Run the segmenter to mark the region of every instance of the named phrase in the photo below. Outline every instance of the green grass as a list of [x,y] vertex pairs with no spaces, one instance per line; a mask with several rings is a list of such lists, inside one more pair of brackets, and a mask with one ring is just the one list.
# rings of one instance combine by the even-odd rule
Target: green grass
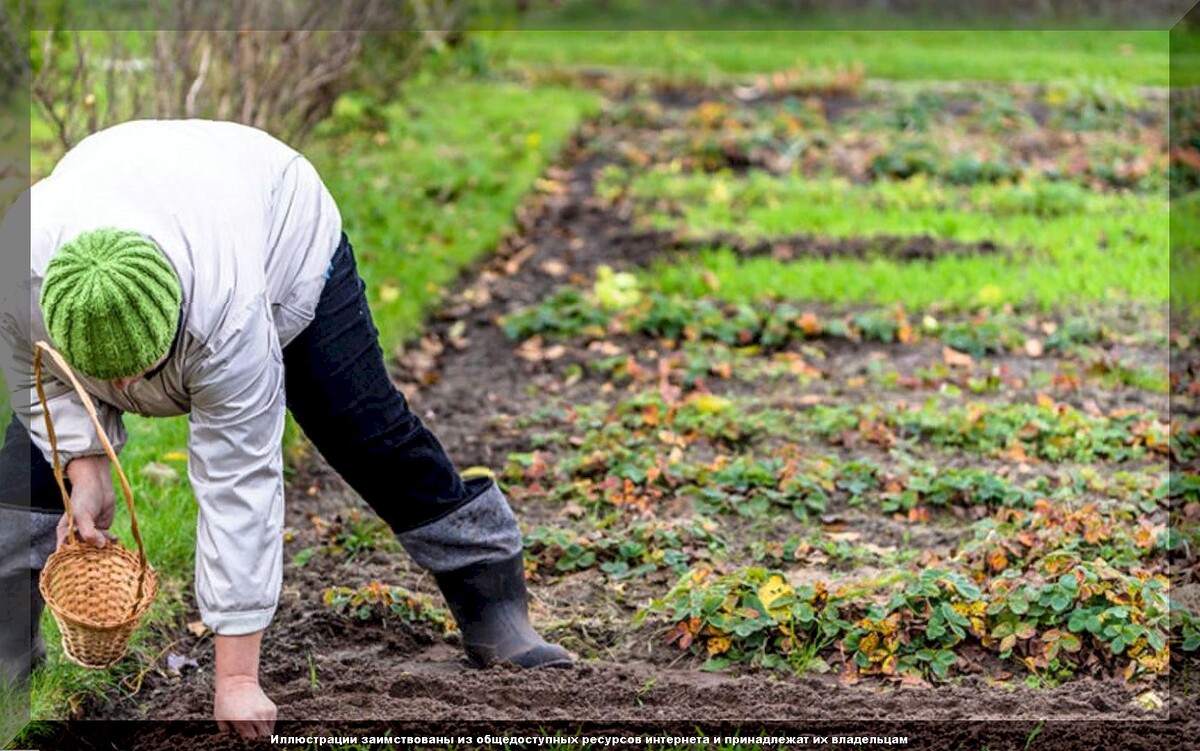
[[1063,79],[1100,78],[1161,87],[1169,84],[1169,39],[1166,31],[763,31],[612,31],[554,31],[508,31],[486,37],[486,49],[513,67],[560,66],[564,67],[605,66],[653,71],[673,79],[704,81],[796,68],[862,65],[868,77],[915,80],[975,80],[1017,82],[1043,82]]
[[[487,254],[513,225],[513,211],[582,117],[595,111],[599,103],[595,95],[558,89],[531,89],[491,83],[430,79],[409,89],[406,101],[377,107],[359,98],[348,97],[307,150],[340,205],[347,234],[354,242],[385,352],[414,335],[443,288],[467,265]],[[173,454],[186,454],[187,418],[125,418],[130,438],[121,458],[132,482],[148,554],[160,577],[160,595],[146,625],[135,634],[133,657],[104,672],[79,669],[61,658],[57,630],[48,614],[43,622],[51,659],[32,681],[32,715],[35,720],[63,718],[80,695],[130,691],[138,672],[149,665],[167,643],[162,634],[178,634],[191,591],[196,507],[186,475],[186,461]],[[162,488],[143,477],[139,471],[152,460],[176,468],[181,477]],[[117,534],[131,544],[126,514],[118,509]],[[386,144],[375,141],[376,133],[386,134]]]
[[[918,308],[937,302],[960,307],[1009,303],[1064,307],[1092,301],[1166,302],[1168,295],[1168,205],[1164,198],[1123,194],[1097,194],[1067,184],[987,185],[960,188],[920,179],[860,186],[835,178],[778,178],[755,172],[744,179],[727,175],[683,175],[658,172],[634,177],[630,194],[651,209],[647,223],[701,237],[718,232],[753,238],[806,234],[830,238],[925,235],[958,242],[992,241],[1012,254],[943,257],[931,262],[899,262],[888,260],[801,260],[784,264],[767,257],[740,261],[730,251],[719,249],[703,253],[691,265],[656,265],[651,278],[662,291],[709,295],[713,274],[719,284],[716,295],[735,302],[766,298],[888,303],[899,302]],[[656,207],[663,198],[678,216]]]
[[555,88],[533,89],[493,82],[446,82],[432,80],[409,89],[406,100],[375,109],[350,96],[324,128],[325,139],[308,151],[341,208],[345,229],[355,248],[378,327],[383,332],[385,351],[416,333],[426,313],[443,289],[464,268],[492,248],[513,228],[513,212],[581,118],[598,111],[599,99],[591,93]]
[[1170,217],[1171,266],[1170,272],[1171,301],[1177,312],[1194,317],[1200,314],[1200,192],[1194,192],[1172,199]]
[[[154,419],[126,417],[129,440],[120,458],[133,489],[138,518],[148,558],[160,576],[160,593],[148,617],[148,625],[135,632],[131,652],[134,656],[105,671],[88,670],[77,667],[62,656],[58,628],[48,611],[41,622],[50,657],[45,668],[35,674],[31,694],[31,714],[34,719],[53,719],[61,716],[76,698],[84,693],[99,696],[126,691],[125,683],[156,656],[155,648],[162,649],[158,628],[171,629],[185,614],[184,595],[189,595],[197,509],[186,477],[187,418]],[[158,462],[176,469],[179,475],[176,481],[158,485],[142,475],[139,470],[150,462]],[[129,530],[129,518],[123,501],[119,496],[114,531],[126,546],[133,549],[135,544]]]

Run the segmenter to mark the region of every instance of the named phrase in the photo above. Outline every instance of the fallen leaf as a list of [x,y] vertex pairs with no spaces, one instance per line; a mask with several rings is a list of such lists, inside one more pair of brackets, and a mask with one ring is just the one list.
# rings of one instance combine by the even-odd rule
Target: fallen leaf
[[798,326],[805,335],[810,337],[819,335],[822,330],[822,326],[817,316],[810,312],[805,312],[798,322]]
[[379,286],[378,295],[381,302],[388,304],[396,301],[400,296],[400,289],[398,284],[394,281],[388,281]]
[[466,348],[469,343],[469,339],[465,336],[466,326],[466,322],[460,319],[450,327],[447,333],[446,340],[456,349],[461,350]]
[[495,474],[493,470],[485,466],[470,466],[460,472],[460,476],[464,479],[470,479],[482,477],[495,478]]
[[775,619],[782,619],[787,617],[788,611],[786,607],[772,608],[772,604],[785,596],[794,594],[794,589],[780,575],[772,575],[764,584],[760,586],[757,593],[762,604]]
[[566,274],[568,270],[568,266],[562,261],[555,259],[550,259],[540,264],[540,269],[547,275],[555,277],[560,277]]
[[974,362],[973,358],[966,354],[949,347],[943,347],[942,353],[944,362],[951,367],[961,367],[968,368],[973,366]]
[[608,341],[594,341],[587,346],[588,351],[595,352],[603,356],[608,357],[619,355],[622,351],[620,346]]
[[208,630],[206,625],[201,621],[190,621],[186,627],[188,632],[197,637],[201,637],[205,635]]
[[1164,705],[1163,699],[1153,690],[1148,690],[1136,696],[1131,702],[1133,706],[1138,707],[1147,711],[1157,711],[1162,709]]
[[1024,350],[1029,357],[1038,358],[1044,354],[1044,348],[1042,342],[1037,339],[1029,339],[1025,341]]
[[162,457],[164,461],[185,461],[189,458],[187,452],[177,451],[172,451],[167,453]]
[[713,637],[707,641],[706,646],[708,654],[713,656],[722,654],[728,651],[732,643],[732,639],[729,636]]

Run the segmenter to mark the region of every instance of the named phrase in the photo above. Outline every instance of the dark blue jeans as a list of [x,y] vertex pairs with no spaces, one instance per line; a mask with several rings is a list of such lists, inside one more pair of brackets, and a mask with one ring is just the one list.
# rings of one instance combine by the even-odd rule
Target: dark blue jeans
[[462,506],[488,485],[468,489],[435,436],[409,408],[404,397],[391,381],[350,243],[344,234],[336,252],[312,323],[283,350],[287,404],[295,420],[329,463],[397,533],[431,522]]
[[[329,276],[311,324],[283,350],[287,404],[298,424],[330,464],[396,532],[403,532],[444,517],[488,488],[486,484],[466,486],[435,436],[408,407],[405,398],[390,380],[350,243],[344,234],[332,261]],[[14,418],[9,426],[0,456],[0,504],[63,511],[62,501],[49,463],[32,445],[26,429]]]

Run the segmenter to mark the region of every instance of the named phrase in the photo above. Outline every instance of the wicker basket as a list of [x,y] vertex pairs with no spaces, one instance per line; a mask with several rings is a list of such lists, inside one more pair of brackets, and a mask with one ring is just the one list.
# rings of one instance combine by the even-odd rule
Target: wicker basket
[[[113,448],[105,435],[91,400],[64,359],[45,342],[37,342],[34,360],[35,382],[52,451],[54,475],[62,493],[68,525],[68,542],[50,555],[41,573],[39,588],[60,629],[64,653],[74,662],[86,668],[105,668],[124,656],[130,637],[153,601],[157,586],[157,578],[147,561],[135,513],[130,485]],[[54,430],[42,381],[42,352],[49,355],[74,386],[90,416],[104,449],[116,468],[130,517],[132,532],[138,547],[136,554],[117,542],[111,542],[101,549],[77,539],[69,494],[66,489]]]

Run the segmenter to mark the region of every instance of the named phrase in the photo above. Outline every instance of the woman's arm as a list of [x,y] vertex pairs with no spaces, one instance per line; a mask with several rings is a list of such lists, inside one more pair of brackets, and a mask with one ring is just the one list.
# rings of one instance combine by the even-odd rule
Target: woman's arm
[[254,633],[238,636],[215,636],[216,662],[214,716],[221,730],[233,729],[247,739],[270,738],[276,718],[276,707],[259,686],[258,675],[262,630]]
[[199,508],[196,557],[196,595],[202,619],[216,633],[217,677],[214,717],[228,727],[231,718],[238,732],[256,734],[274,718],[274,707],[258,688],[258,663],[262,632],[270,623],[277,604],[282,573],[284,497],[281,445],[285,412],[282,357],[267,303],[261,298],[229,324],[230,330],[204,350],[191,354],[185,377],[192,400],[189,422],[189,475]]

